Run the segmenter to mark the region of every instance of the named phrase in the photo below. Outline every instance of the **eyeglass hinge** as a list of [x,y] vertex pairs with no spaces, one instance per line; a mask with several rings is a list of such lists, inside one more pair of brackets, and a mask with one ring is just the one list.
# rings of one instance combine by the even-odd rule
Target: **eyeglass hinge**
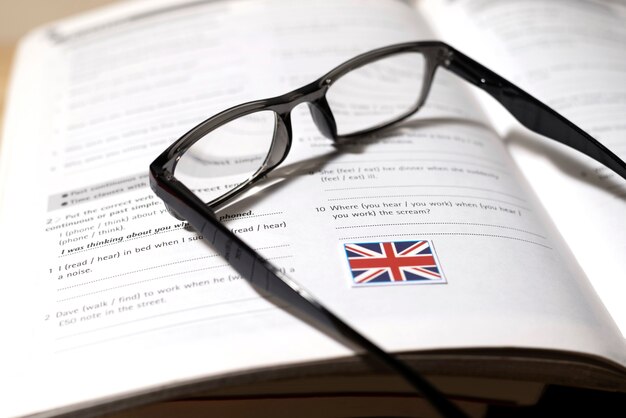
[[441,64],[446,67],[449,67],[451,63],[454,56],[454,52],[446,48],[445,49],[441,49],[438,54],[438,59]]

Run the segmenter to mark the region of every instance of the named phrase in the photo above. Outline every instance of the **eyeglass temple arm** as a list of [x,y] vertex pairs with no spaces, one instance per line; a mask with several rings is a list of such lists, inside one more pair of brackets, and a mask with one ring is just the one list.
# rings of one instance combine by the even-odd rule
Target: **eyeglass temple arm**
[[522,125],[535,132],[569,146],[579,151],[601,163],[626,180],[626,163],[602,144],[554,110],[516,86],[479,63],[451,47],[447,46],[448,53],[443,63],[444,67],[474,85],[484,90],[504,106]]
[[313,297],[274,266],[217,220],[209,207],[186,188],[162,167],[163,163],[157,160],[151,164],[149,177],[151,187],[166,204],[167,209],[175,217],[184,219],[210,243],[217,253],[247,281],[253,285],[262,289],[275,299],[285,304],[284,308],[291,313],[295,310],[298,317],[310,325],[341,342],[347,341],[363,350],[369,355],[381,362],[400,375],[428,401],[441,416],[448,418],[467,418],[467,415],[418,373],[392,355],[386,352],[340,319],[318,302]]
[[212,223],[195,215],[186,219],[197,219],[200,224],[193,225],[208,240],[220,255],[250,283],[261,288],[274,298],[295,310],[312,324],[337,338],[346,340],[365,351],[399,374],[421,393],[443,417],[466,417],[468,416],[446,398],[442,393],[404,363],[383,350],[340,319],[318,302],[307,292],[289,278],[216,220]]
[[151,186],[158,196],[165,201],[169,211],[173,211],[177,217],[186,219],[241,276],[254,286],[261,288],[276,300],[283,303],[288,311],[295,311],[302,320],[340,341],[347,341],[363,350],[398,373],[420,393],[443,416],[449,418],[463,418],[468,416],[449,400],[437,389],[403,362],[383,350],[340,319],[318,302],[307,292],[261,256],[220,222],[206,205],[156,163],[150,165],[150,180]]

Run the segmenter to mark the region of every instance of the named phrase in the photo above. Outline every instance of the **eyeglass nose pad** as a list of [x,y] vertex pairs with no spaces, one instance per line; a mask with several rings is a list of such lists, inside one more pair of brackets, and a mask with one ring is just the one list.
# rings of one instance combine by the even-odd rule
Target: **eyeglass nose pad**
[[325,100],[324,99],[313,103],[308,103],[308,105],[313,121],[322,134],[328,138],[332,139],[336,139],[337,133],[336,124],[330,108]]

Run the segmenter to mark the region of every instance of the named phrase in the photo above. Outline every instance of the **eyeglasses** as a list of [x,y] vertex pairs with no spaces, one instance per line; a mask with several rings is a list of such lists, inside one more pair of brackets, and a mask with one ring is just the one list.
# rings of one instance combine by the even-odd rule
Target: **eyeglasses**
[[[569,146],[596,160],[626,179],[626,163],[596,140],[555,111],[482,65],[442,42],[428,41],[406,43],[380,48],[358,56],[342,64],[310,84],[278,97],[241,104],[219,113],[196,126],[171,145],[150,166],[150,183],[154,191],[164,202],[170,213],[178,219],[187,220],[242,277],[289,307],[290,312],[342,342],[349,342],[386,364],[406,379],[445,416],[465,416],[458,409],[416,372],[395,357],[380,348],[333,314],[301,287],[226,228],[214,215],[214,210],[239,196],[280,164],[287,157],[292,141],[291,112],[298,104],[307,103],[314,122],[321,133],[339,145],[348,140],[383,129],[416,113],[425,103],[437,68],[442,67],[485,91],[503,105],[520,123],[533,131]],[[202,199],[190,190],[202,190]]]

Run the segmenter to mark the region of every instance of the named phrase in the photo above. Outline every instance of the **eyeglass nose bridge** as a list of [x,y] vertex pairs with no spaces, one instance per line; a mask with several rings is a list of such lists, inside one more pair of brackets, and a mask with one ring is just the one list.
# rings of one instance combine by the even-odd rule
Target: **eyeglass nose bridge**
[[299,100],[294,100],[291,104],[290,109],[282,114],[278,113],[274,134],[270,151],[264,165],[263,171],[274,168],[282,162],[286,157],[291,147],[292,136],[291,115],[291,110],[299,104],[306,103],[316,126],[323,135],[330,139],[337,140],[337,129],[335,120],[329,105],[324,95],[325,91],[316,92],[314,98],[302,96]]
[[279,165],[286,157],[291,147],[292,137],[292,132],[290,112],[281,115],[276,114],[276,117],[273,137],[269,152],[264,162],[263,167],[258,171],[265,173]]
[[308,107],[314,123],[320,132],[326,137],[333,140],[337,140],[337,128],[334,116],[328,103],[325,96],[331,79],[327,80],[319,80],[286,95],[282,99],[286,101],[274,110],[279,113],[286,124],[290,125],[289,115],[294,108],[301,104],[306,103]]
[[314,101],[307,102],[312,118],[316,126],[325,137],[336,140],[337,136],[337,128],[335,120],[329,105],[325,97],[322,97]]

